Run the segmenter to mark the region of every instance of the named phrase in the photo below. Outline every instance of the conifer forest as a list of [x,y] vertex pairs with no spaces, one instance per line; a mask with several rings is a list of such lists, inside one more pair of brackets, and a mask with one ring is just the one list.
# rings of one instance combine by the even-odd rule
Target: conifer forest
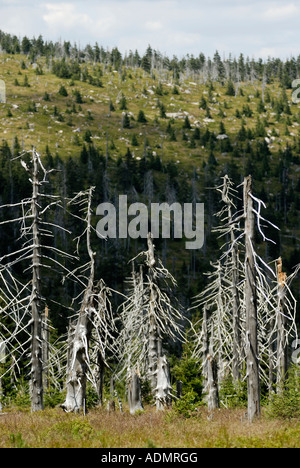
[[[212,58],[204,54],[168,57],[149,46],[143,55],[134,50],[122,55],[118,48],[106,49],[97,43],[83,47],[64,41],[53,42],[38,38],[19,37],[0,32],[0,446],[61,446],[134,447],[198,447],[197,427],[206,432],[207,445],[263,445],[271,433],[275,446],[300,446],[300,334],[300,111],[299,100],[300,57],[255,59],[243,55],[222,57],[217,50]],[[60,438],[59,444],[45,427],[34,442],[22,428],[22,418],[45,416]],[[226,415],[231,415],[239,433],[224,433]],[[113,432],[118,420],[127,439]],[[133,424],[139,425],[140,436],[133,439]],[[108,215],[104,235],[98,232]],[[161,224],[154,226],[154,208]],[[265,435],[256,433],[258,420]],[[8,419],[14,415],[19,429]],[[113,224],[107,213],[113,209]],[[200,205],[204,216],[196,215]],[[147,433],[153,423],[156,432]],[[70,432],[73,441],[63,438]]]

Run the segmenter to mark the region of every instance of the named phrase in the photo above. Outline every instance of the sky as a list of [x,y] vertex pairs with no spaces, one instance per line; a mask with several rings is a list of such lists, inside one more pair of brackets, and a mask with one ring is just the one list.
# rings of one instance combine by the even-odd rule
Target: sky
[[237,57],[242,53],[246,56],[258,58],[279,57],[283,59],[300,55],[300,0],[254,0],[250,1],[242,0],[87,0],[83,1],[31,0],[0,0],[0,30],[19,36],[37,37],[41,34],[45,40],[67,40],[83,47],[89,42],[92,46],[97,42],[105,48],[117,47],[123,53],[138,50],[142,55],[150,43],[152,48],[171,56],[176,55],[179,59],[187,54],[198,56],[201,51],[207,56],[213,57],[216,50],[225,58],[231,53],[233,57]]

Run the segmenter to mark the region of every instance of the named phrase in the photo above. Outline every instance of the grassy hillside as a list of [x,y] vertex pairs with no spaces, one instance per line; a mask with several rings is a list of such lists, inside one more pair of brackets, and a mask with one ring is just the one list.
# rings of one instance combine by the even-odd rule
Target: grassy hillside
[[[250,172],[255,180],[255,190],[267,204],[274,221],[279,223],[282,233],[276,254],[284,253],[288,269],[292,266],[289,261],[300,261],[298,235],[300,200],[299,170],[300,166],[299,105],[292,103],[292,89],[286,89],[279,80],[272,78],[268,82],[253,78],[245,82],[217,81],[205,80],[197,73],[185,71],[174,78],[174,73],[166,68],[155,69],[150,73],[139,67],[119,66],[117,71],[111,64],[86,62],[80,63],[66,59],[38,58],[34,62],[24,55],[12,55],[2,54],[1,59],[0,78],[5,80],[7,103],[0,106],[0,132],[13,151],[16,138],[21,149],[28,150],[33,144],[44,157],[58,155],[63,162],[89,158],[81,150],[93,148],[109,162],[110,180],[116,192],[124,194],[123,172],[117,169],[126,159],[129,149],[132,162],[132,172],[139,172],[140,179],[138,186],[135,179],[128,182],[139,192],[145,192],[145,176],[147,160],[154,175],[156,192],[164,190],[170,178],[173,197],[187,202],[190,195],[184,195],[186,189],[192,190],[192,177],[195,182],[197,194],[206,204],[206,214],[211,218],[217,209],[216,203],[208,197],[207,188],[218,184],[222,175],[227,172],[237,184]],[[102,185],[103,181],[98,180],[95,185]],[[207,239],[212,234],[208,230]]]
[[[245,162],[242,154],[234,151],[247,136],[239,133],[242,127],[252,131],[252,141],[265,135],[272,138],[269,145],[271,152],[275,154],[298,139],[298,129],[300,117],[299,106],[292,104],[291,96],[292,90],[283,90],[277,82],[266,85],[264,91],[264,104],[262,100],[262,83],[257,80],[253,83],[239,83],[237,94],[229,85],[209,82],[204,86],[196,76],[185,76],[175,81],[165,69],[162,74],[155,70],[152,75],[139,68],[133,69],[124,67],[119,71],[101,64],[92,65],[82,64],[79,73],[79,80],[60,78],[53,74],[53,67],[42,57],[32,64],[24,55],[2,55],[0,77],[5,81],[7,89],[7,104],[1,106],[0,112],[2,136],[9,142],[17,135],[25,149],[34,144],[42,154],[47,144],[51,152],[59,152],[62,158],[78,154],[77,145],[85,141],[87,129],[91,132],[93,142],[105,152],[108,136],[110,156],[114,158],[124,154],[128,146],[132,147],[136,157],[143,157],[145,143],[161,157],[163,139],[163,157],[183,165],[194,166],[201,170],[203,162],[207,162],[211,148],[215,150],[218,163],[223,164],[229,159],[227,153],[234,153],[234,162],[239,166]],[[218,145],[203,145],[196,128],[200,128],[200,137],[207,129],[216,136],[225,133],[230,137],[231,147],[217,140]],[[130,128],[124,128],[124,115],[126,111],[130,119]],[[139,111],[144,111],[147,123],[138,122]],[[59,94],[63,85],[67,96]]]

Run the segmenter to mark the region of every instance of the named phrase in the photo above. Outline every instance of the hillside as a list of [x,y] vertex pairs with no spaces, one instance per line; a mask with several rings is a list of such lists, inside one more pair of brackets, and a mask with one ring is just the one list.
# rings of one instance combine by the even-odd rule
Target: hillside
[[[288,262],[292,248],[298,249],[299,192],[300,148],[299,130],[300,118],[299,105],[292,103],[292,89],[287,89],[278,78],[271,76],[268,80],[251,77],[247,82],[203,79],[203,74],[189,70],[176,74],[167,68],[154,69],[150,72],[136,66],[118,65],[118,69],[107,63],[93,63],[89,60],[74,61],[68,58],[50,58],[41,56],[34,60],[28,56],[2,54],[0,78],[5,81],[7,103],[0,106],[0,130],[12,153],[30,149],[33,144],[50,165],[62,161],[69,173],[73,168],[73,162],[86,164],[87,173],[79,171],[77,184],[73,177],[74,191],[87,182],[86,177],[96,171],[91,166],[91,155],[107,160],[111,191],[128,191],[133,185],[139,194],[144,192],[147,174],[150,170],[160,191],[164,189],[166,181],[163,174],[167,172],[171,186],[171,196],[187,202],[186,184],[180,184],[186,177],[191,190],[191,180],[195,180],[198,194],[204,202],[207,194],[206,187],[218,185],[221,174],[228,173],[236,183],[240,183],[244,175],[251,173],[255,181],[257,193],[267,204],[282,229],[280,252],[284,251]],[[207,215],[212,217],[216,209],[214,200],[207,200]],[[122,170],[126,158],[130,157],[131,171]],[[162,192],[157,199],[165,198]]]
[[[202,79],[194,73],[182,73],[180,78],[174,79],[174,72],[166,70],[154,70],[151,74],[140,68],[123,66],[118,71],[111,66],[85,63],[73,65],[64,59],[50,61],[41,57],[33,63],[26,56],[3,54],[1,58],[1,77],[6,83],[7,104],[1,107],[1,127],[3,138],[10,142],[17,136],[24,149],[34,144],[40,152],[44,152],[47,144],[51,154],[58,152],[63,159],[78,155],[78,146],[90,137],[85,133],[90,130],[92,142],[106,154],[107,139],[109,154],[113,159],[123,156],[129,146],[136,158],[143,157],[146,148],[165,160],[202,170],[212,150],[220,166],[232,160],[239,167],[245,167],[251,154],[248,141],[252,142],[252,152],[256,152],[258,140],[262,146],[259,150],[276,155],[280,150],[284,151],[288,145],[297,150],[299,118],[299,106],[292,104],[291,91],[283,89],[277,79],[269,84],[262,83],[259,79],[235,84],[231,81],[222,85],[208,79],[205,85],[201,83]],[[277,159],[270,157],[270,168],[261,169],[260,179],[270,176]],[[229,142],[221,137],[224,133],[229,137]],[[267,145],[264,145],[263,137],[268,137]],[[70,76],[70,78],[61,78],[57,76]],[[124,118],[125,113],[130,119]]]

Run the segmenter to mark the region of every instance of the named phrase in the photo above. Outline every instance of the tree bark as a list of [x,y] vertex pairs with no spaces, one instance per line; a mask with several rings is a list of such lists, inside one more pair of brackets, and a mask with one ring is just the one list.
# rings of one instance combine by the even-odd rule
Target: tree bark
[[215,358],[209,354],[207,356],[207,362],[208,384],[208,408],[210,412],[219,408],[219,403],[218,380],[218,370],[217,363]]
[[204,385],[204,389],[206,389],[208,385],[208,368],[207,357],[209,353],[209,340],[208,325],[207,308],[208,310],[207,304],[204,305],[203,316],[203,322],[202,326],[203,336],[203,373]]
[[158,351],[158,345],[159,333],[157,324],[155,318],[155,311],[156,293],[152,285],[154,280],[152,268],[155,266],[154,248],[151,235],[150,233],[148,236],[148,255],[149,277],[150,283],[149,318],[149,349],[148,362],[149,360],[148,370],[150,385],[153,392],[155,391],[157,384],[157,364],[159,356]]
[[97,392],[100,406],[103,406],[103,391],[105,372],[105,364],[101,351],[99,350],[97,354],[98,376],[97,374]]
[[287,341],[286,343],[286,326],[285,303],[285,283],[287,276],[282,270],[282,260],[280,257],[277,261],[277,278],[278,282],[277,289],[278,302],[277,309],[277,393],[282,392],[284,384],[287,378],[288,366]]
[[275,317],[272,317],[268,329],[269,340],[268,351],[269,371],[269,375],[268,388],[269,396],[271,396],[274,391],[275,375],[275,370],[276,366],[274,360],[275,346],[274,337],[274,333]]
[[180,380],[176,382],[176,396],[179,400],[180,399],[182,398],[183,390],[183,382]]
[[3,392],[2,381],[3,365],[5,364],[6,360],[6,350],[5,343],[0,341],[0,414],[2,411],[2,402]]
[[172,390],[170,378],[170,373],[169,364],[165,356],[159,356],[157,364],[157,385],[155,391],[156,409],[160,411],[160,410],[164,410],[166,406],[171,406],[172,400],[171,390]]
[[64,411],[77,413],[81,411],[86,412],[86,387],[87,377],[89,344],[91,332],[91,315],[92,313],[91,308],[88,302],[84,302],[81,308],[78,321],[75,330],[71,344],[71,349],[69,353],[69,358],[67,376],[67,393],[65,402],[61,405]]
[[232,275],[232,291],[233,301],[232,306],[233,328],[233,363],[232,365],[233,379],[236,383],[240,378],[240,343],[241,339],[240,334],[240,301],[238,287],[239,276],[238,269],[238,248],[236,244],[233,248],[232,255],[233,268]]
[[69,352],[69,359],[67,373],[67,393],[65,402],[60,406],[67,412],[73,412],[77,413],[81,411],[86,412],[86,392],[87,374],[89,363],[89,345],[92,329],[93,316],[94,312],[94,287],[95,265],[95,255],[91,248],[91,220],[92,212],[91,208],[92,196],[92,189],[90,189],[88,201],[87,216],[87,228],[86,232],[87,238],[87,248],[90,259],[90,274],[88,284],[84,296],[75,330],[74,335]]
[[232,276],[231,280],[232,302],[233,338],[233,354],[232,367],[233,379],[236,383],[240,378],[240,360],[241,360],[239,351],[240,349],[240,300],[238,288],[239,278],[239,250],[236,241],[233,223],[232,208],[232,201],[230,198],[228,193],[229,189],[229,177],[225,175],[222,196],[223,202],[227,205],[228,219],[228,223],[231,227],[230,233],[232,249]]
[[128,387],[128,401],[130,410],[130,414],[134,415],[137,411],[143,411],[144,407],[143,409],[141,394],[141,383],[140,378],[136,370],[132,370],[132,371]]
[[45,310],[43,316],[42,332],[43,340],[42,355],[43,353],[43,386],[44,390],[49,388],[49,353],[50,331],[50,326],[48,316],[49,311],[47,306],[46,305]]
[[244,204],[245,226],[245,237],[246,251],[245,266],[246,284],[245,288],[246,316],[246,351],[247,373],[248,411],[248,418],[249,422],[253,422],[254,418],[259,417],[261,412],[260,407],[260,381],[259,374],[258,351],[257,329],[258,325],[257,318],[257,298],[256,275],[254,251],[254,244],[255,222],[253,207],[253,201],[251,197],[252,189],[252,179],[249,175],[244,181]]
[[39,193],[38,158],[34,149],[33,152],[33,169],[32,182],[33,188],[31,208],[32,212],[33,223],[32,227],[33,241],[32,268],[32,291],[31,300],[32,322],[31,379],[31,407],[32,413],[43,409],[43,375],[42,352],[42,322],[41,299],[41,293],[40,260],[41,256],[40,239],[39,212]]

